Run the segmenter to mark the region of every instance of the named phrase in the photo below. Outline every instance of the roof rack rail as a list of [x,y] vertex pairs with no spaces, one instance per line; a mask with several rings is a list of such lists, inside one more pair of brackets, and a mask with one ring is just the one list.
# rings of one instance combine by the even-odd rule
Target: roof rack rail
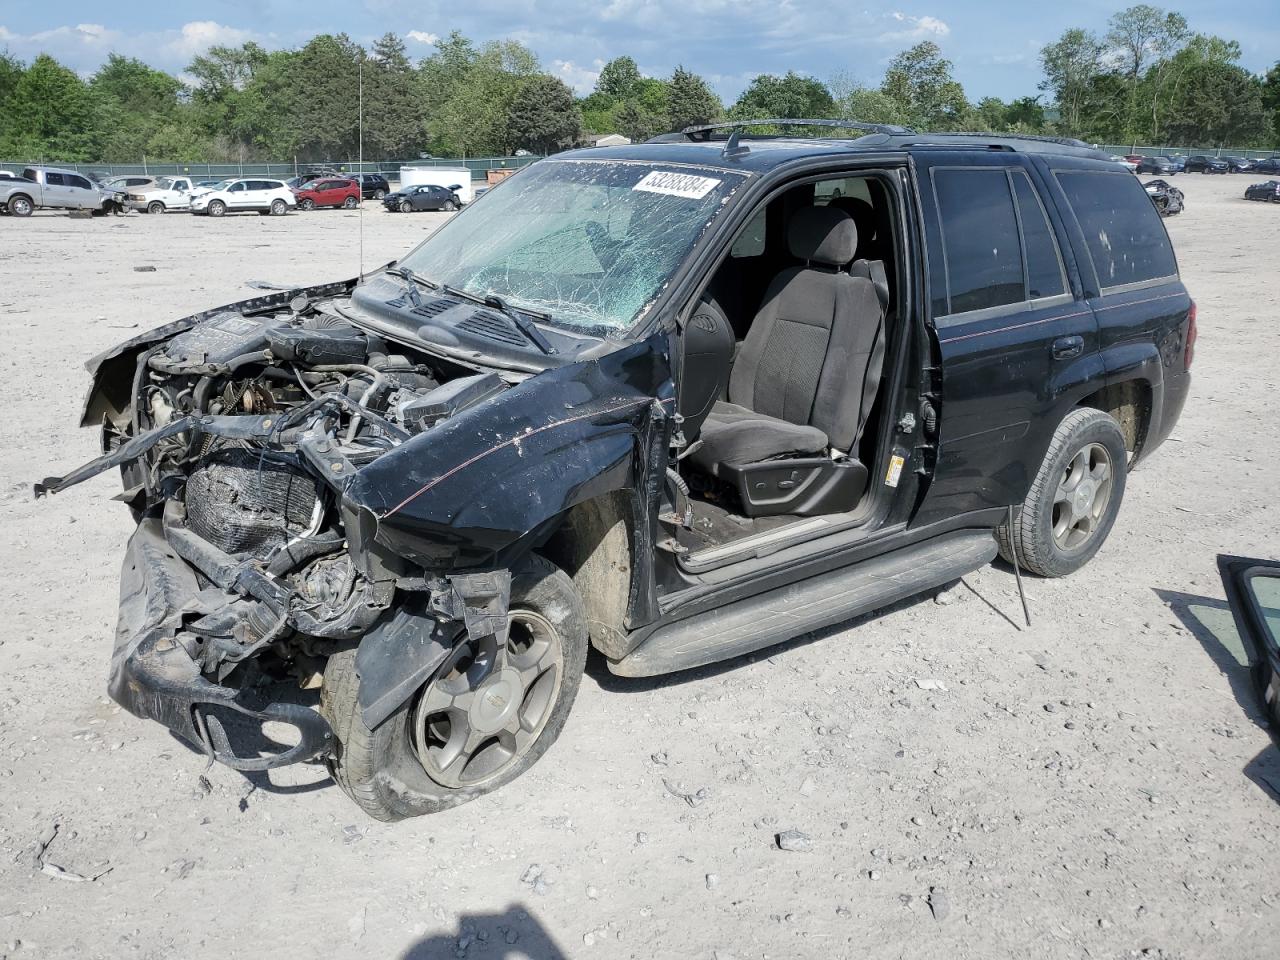
[[801,126],[822,127],[838,129],[851,129],[889,135],[900,135],[916,133],[910,128],[896,125],[869,123],[850,118],[832,119],[770,118],[759,118],[724,122],[686,127],[678,132],[690,140],[706,142],[712,140],[714,132],[720,130],[741,131],[744,127],[761,126],[796,127]]
[[[1098,149],[1094,146],[1078,139],[1037,134],[1032,134],[985,131],[947,131],[935,133],[931,135],[942,137],[962,137],[988,139],[999,141],[1027,141],[1053,144],[1085,149]],[[931,134],[922,134],[923,137]]]

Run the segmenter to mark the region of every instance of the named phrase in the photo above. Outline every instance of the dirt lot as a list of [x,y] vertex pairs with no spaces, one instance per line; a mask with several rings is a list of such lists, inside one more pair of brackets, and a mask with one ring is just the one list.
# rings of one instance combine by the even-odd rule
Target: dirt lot
[[[96,435],[76,429],[86,357],[142,329],[251,294],[248,279],[304,283],[353,275],[358,263],[355,213],[321,212],[284,218],[163,216],[81,221],[53,215],[0,220],[0,313],[5,343],[0,395],[0,546],[8,579],[0,638],[0,957],[625,957],[1272,958],[1280,941],[1280,755],[1257,723],[1214,563],[1217,552],[1280,557],[1275,407],[1280,349],[1280,207],[1241,201],[1247,177],[1178,176],[1189,210],[1169,223],[1187,285],[1200,303],[1193,394],[1172,440],[1132,476],[1117,528],[1096,562],[1070,580],[1028,582],[1034,627],[1022,629],[1012,573],[986,567],[952,590],[794,642],[768,656],[655,682],[618,681],[593,662],[562,739],[530,775],[498,794],[438,816],[387,827],[365,819],[315,766],[290,768],[254,782],[192,754],[157,725],[131,718],[104,695],[120,556],[131,525],[111,476],[49,501],[32,502],[30,482],[94,456]],[[370,208],[364,219],[364,263],[392,260],[440,221],[440,215],[392,215]],[[32,846],[58,825],[44,861],[93,880],[79,883],[32,868]],[[793,828],[811,837],[808,850],[782,852],[773,836]]]

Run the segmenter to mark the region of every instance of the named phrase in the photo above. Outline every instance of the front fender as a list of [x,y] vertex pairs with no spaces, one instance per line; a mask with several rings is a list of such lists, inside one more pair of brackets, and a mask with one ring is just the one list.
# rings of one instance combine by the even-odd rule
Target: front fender
[[659,334],[597,359],[570,364],[531,378],[491,400],[416,436],[359,471],[344,493],[349,505],[376,519],[378,542],[429,570],[511,565],[571,507],[606,493],[627,489],[633,501],[633,518],[647,528],[646,518],[654,516],[674,402],[665,335]]

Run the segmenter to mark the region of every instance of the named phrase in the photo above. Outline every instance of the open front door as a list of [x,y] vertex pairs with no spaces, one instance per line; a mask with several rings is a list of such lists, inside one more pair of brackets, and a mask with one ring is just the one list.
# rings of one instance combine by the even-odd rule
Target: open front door
[[1247,651],[1254,684],[1274,739],[1280,744],[1280,562],[1219,555],[1218,563],[1228,601],[1239,633]]

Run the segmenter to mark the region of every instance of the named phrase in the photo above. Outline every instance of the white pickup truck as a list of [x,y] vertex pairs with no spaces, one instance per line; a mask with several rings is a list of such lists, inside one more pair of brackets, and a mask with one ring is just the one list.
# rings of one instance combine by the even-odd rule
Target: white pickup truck
[[188,176],[159,176],[150,185],[130,190],[128,194],[128,208],[144,212],[157,214],[169,211],[185,211],[190,209],[192,193],[195,189],[195,182]]
[[29,216],[35,209],[87,209],[99,214],[124,212],[125,194],[105,187],[74,171],[50,167],[28,167],[21,172],[21,178],[0,178],[0,205],[8,214],[19,217]]

